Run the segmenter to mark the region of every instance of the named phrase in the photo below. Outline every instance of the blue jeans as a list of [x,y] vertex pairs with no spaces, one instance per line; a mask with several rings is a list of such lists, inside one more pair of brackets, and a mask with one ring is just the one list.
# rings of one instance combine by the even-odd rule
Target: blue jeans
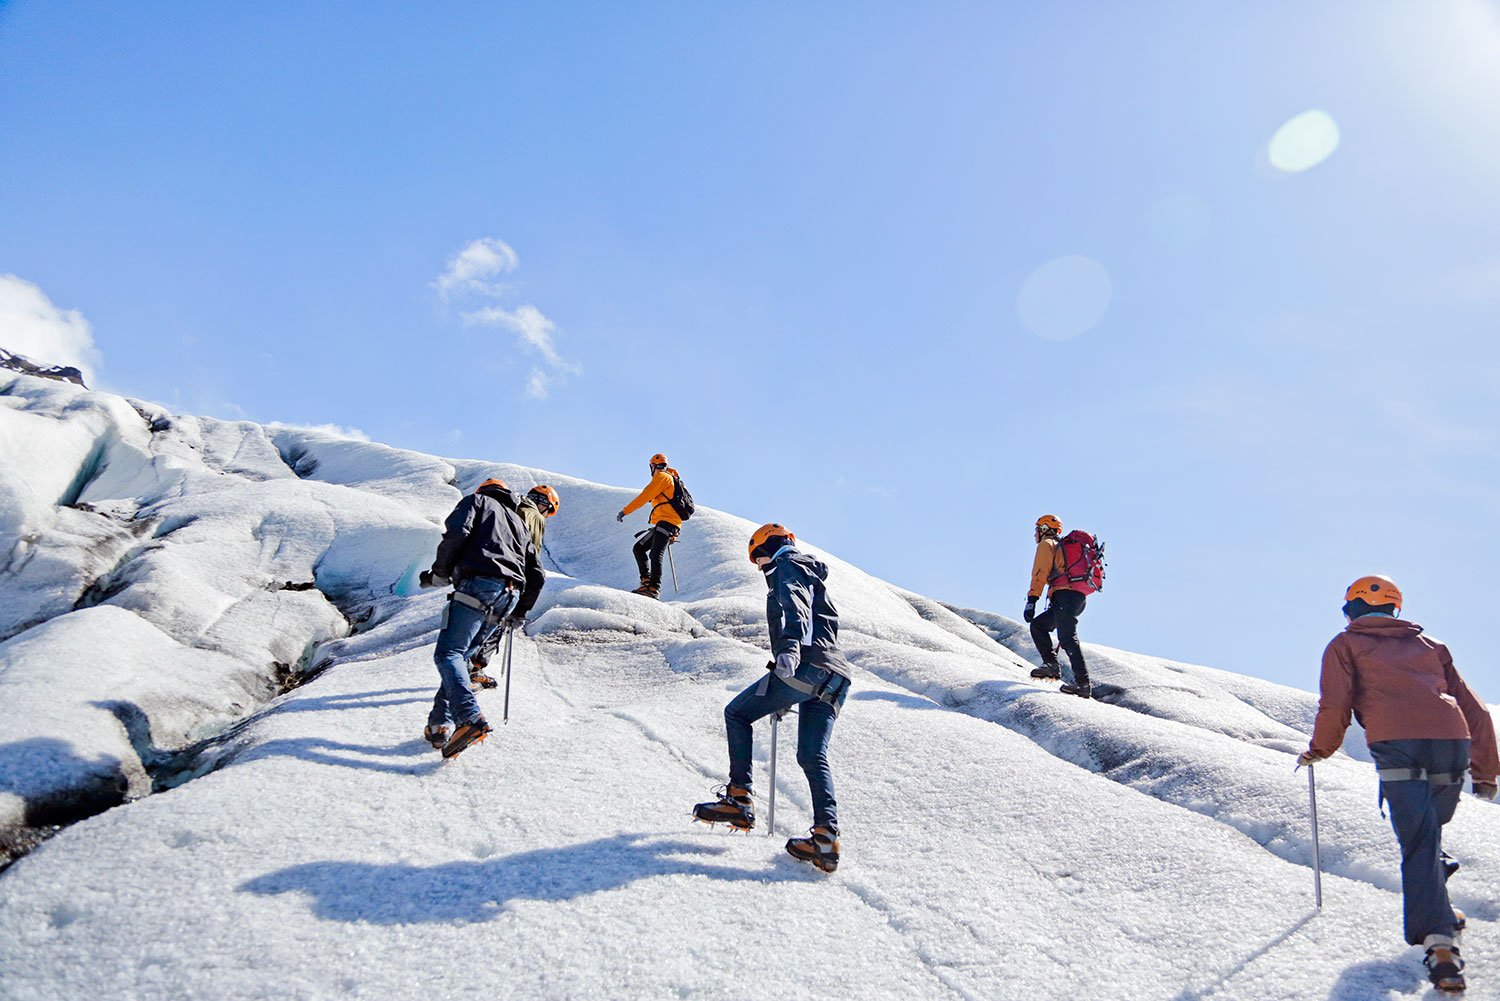
[[[1447,891],[1441,846],[1442,827],[1454,816],[1463,784],[1434,785],[1425,780],[1382,781],[1381,794],[1390,807],[1390,818],[1402,851],[1402,879],[1405,935],[1409,944],[1420,945],[1429,934],[1453,935],[1454,916]],[[1470,741],[1465,739],[1404,739],[1374,742],[1368,745],[1377,768],[1420,768],[1435,774],[1461,774],[1469,767]]]
[[[486,631],[485,615],[479,610],[451,600],[446,607],[444,622],[436,643],[434,658],[440,677],[440,682],[428,720],[430,727],[444,726],[450,720],[460,726],[481,719],[482,715],[469,679],[469,655],[476,642]],[[494,615],[504,614],[514,599],[515,593],[504,579],[483,577],[465,580],[456,588],[457,592],[471,596],[490,608]]]
[[837,810],[827,752],[838,707],[842,706],[848,690],[847,680],[825,669],[802,664],[794,675],[796,679],[817,688],[825,684],[838,687],[834,706],[793,688],[771,674],[737,695],[724,709],[730,761],[730,784],[751,789],[753,722],[799,703],[797,761],[808,779],[814,813],[814,824],[837,832]]

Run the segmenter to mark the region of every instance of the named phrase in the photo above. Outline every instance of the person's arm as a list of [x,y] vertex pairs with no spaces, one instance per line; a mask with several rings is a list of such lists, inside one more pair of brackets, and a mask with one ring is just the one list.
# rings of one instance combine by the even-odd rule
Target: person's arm
[[776,580],[773,592],[775,602],[781,613],[781,629],[779,641],[773,651],[778,657],[785,654],[800,656],[801,646],[811,641],[813,622],[810,591],[806,584],[797,578],[799,574],[785,566],[776,569]]
[[460,500],[446,520],[444,534],[438,546],[431,570],[433,576],[451,579],[454,564],[462,546],[472,530],[476,506],[472,493]]
[[671,475],[663,471],[659,471],[653,475],[652,479],[640,493],[622,509],[622,513],[628,516],[649,502],[653,504],[659,499],[664,499],[667,491],[671,489]]
[[1328,644],[1323,656],[1320,683],[1320,700],[1308,753],[1318,759],[1330,757],[1339,750],[1352,718],[1354,678],[1352,662],[1349,658],[1341,635]]
[[1447,648],[1443,646],[1440,651],[1448,691],[1454,697],[1463,713],[1470,731],[1471,749],[1470,771],[1474,782],[1494,785],[1500,775],[1500,763],[1493,720],[1487,707],[1473,692],[1458,673]]
[[1030,587],[1028,591],[1028,599],[1036,599],[1041,596],[1050,578],[1054,562],[1056,542],[1049,538],[1041,540],[1038,544],[1033,564]]

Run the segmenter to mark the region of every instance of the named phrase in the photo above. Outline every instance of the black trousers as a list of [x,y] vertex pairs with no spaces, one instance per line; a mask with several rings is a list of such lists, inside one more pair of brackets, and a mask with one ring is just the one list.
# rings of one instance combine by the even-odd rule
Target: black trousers
[[651,585],[659,587],[661,583],[663,558],[667,546],[679,534],[680,528],[665,522],[659,522],[640,536],[634,546],[633,551],[641,577],[646,579]]
[[1076,591],[1060,590],[1052,593],[1046,611],[1035,617],[1030,627],[1033,640],[1045,663],[1055,664],[1056,656],[1050,633],[1055,630],[1058,635],[1058,645],[1067,655],[1071,666],[1074,684],[1080,685],[1089,684],[1089,677],[1077,635],[1077,622],[1086,605],[1086,596]]

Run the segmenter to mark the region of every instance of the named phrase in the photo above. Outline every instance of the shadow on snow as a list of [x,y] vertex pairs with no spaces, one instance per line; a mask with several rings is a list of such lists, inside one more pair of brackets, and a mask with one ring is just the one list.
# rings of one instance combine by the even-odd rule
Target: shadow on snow
[[642,834],[622,834],[552,849],[540,849],[482,861],[458,861],[430,867],[345,861],[314,862],[294,866],[250,880],[238,889],[265,896],[297,891],[309,895],[313,912],[324,919],[387,925],[487,921],[499,915],[511,900],[561,901],[610,890],[652,877],[686,875],[733,881],[772,882],[811,881],[814,875],[789,865],[766,870],[750,870],[698,861],[729,849],[678,840],[649,840]]

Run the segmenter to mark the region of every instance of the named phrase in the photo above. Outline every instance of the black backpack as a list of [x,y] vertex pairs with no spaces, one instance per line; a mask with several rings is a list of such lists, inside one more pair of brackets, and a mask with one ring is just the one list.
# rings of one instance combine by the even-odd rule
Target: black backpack
[[672,508],[685,523],[695,512],[695,503],[691,494],[676,471],[672,471],[674,487],[674,493],[668,502]]

